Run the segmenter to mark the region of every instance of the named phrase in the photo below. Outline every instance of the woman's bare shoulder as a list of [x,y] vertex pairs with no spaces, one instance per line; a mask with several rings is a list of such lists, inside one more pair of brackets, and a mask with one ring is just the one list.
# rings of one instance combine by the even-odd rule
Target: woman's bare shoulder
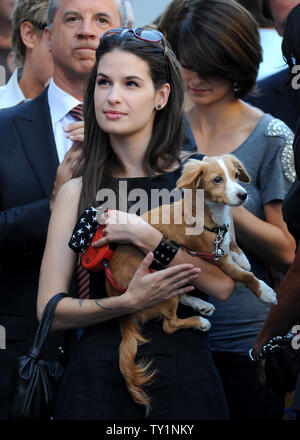
[[80,176],[79,178],[75,178],[68,181],[64,184],[62,186],[58,192],[57,197],[59,200],[64,202],[65,203],[74,203],[78,204],[78,202],[80,197],[82,186],[82,179]]

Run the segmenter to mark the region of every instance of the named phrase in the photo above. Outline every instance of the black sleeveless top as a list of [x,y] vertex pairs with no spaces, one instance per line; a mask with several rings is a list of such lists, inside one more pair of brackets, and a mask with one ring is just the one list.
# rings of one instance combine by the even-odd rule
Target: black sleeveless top
[[[209,349],[207,333],[192,329],[180,330],[169,336],[162,330],[162,320],[151,320],[143,326],[143,335],[151,341],[139,347],[138,358],[153,359],[153,365],[158,371],[153,382],[147,389],[152,399],[152,411],[146,420],[192,420],[228,419],[228,411],[222,386]],[[134,403],[119,369],[118,349],[121,341],[118,317],[85,329],[81,339],[76,343],[61,385],[56,406],[56,419],[121,420],[145,419],[145,409]],[[144,189],[150,197],[151,189],[174,189],[181,174],[181,170],[158,176],[115,180],[127,182],[129,191],[136,188]],[[106,297],[104,272],[91,274],[91,298]],[[190,308],[180,305],[178,311],[178,317],[188,317],[196,314]]]

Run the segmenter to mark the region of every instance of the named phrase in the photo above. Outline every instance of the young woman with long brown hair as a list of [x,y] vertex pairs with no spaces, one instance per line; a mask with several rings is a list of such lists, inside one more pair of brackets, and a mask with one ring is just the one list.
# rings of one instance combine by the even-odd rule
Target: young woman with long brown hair
[[[77,255],[67,246],[80,213],[90,206],[97,206],[97,192],[104,187],[117,190],[119,182],[126,182],[128,190],[143,189],[150,198],[152,189],[173,189],[182,171],[180,156],[183,140],[182,127],[184,90],[178,62],[163,36],[155,31],[143,29],[114,30],[102,37],[97,53],[96,63],[88,84],[85,102],[85,137],[82,160],[79,165],[78,177],[65,184],[58,194],[53,210],[42,267],[38,298],[38,312],[40,316],[47,301],[57,292],[68,292]],[[234,283],[214,265],[187,255],[180,249],[168,268],[149,274],[149,267],[153,258],[152,252],[161,241],[161,234],[138,216],[123,212],[122,218],[135,216],[136,223],[116,222],[116,210],[106,213],[104,234],[106,243],[130,243],[142,250],[146,256],[125,293],[119,296],[107,298],[104,272],[91,274],[90,299],[65,298],[58,305],[54,319],[54,329],[85,328],[83,335],[74,348],[59,392],[56,409],[56,419],[141,419],[145,417],[145,408],[133,402],[118,366],[118,350],[121,340],[118,317],[149,307],[173,296],[196,289],[224,300],[228,298]],[[161,323],[153,320],[145,324],[143,335],[152,341],[139,347],[138,357],[151,357],[158,374],[148,390],[152,399],[149,419],[226,419],[228,415],[222,387],[209,351],[207,333],[190,330],[179,331],[169,336],[162,331]],[[189,317],[193,312],[182,305],[178,313]]]

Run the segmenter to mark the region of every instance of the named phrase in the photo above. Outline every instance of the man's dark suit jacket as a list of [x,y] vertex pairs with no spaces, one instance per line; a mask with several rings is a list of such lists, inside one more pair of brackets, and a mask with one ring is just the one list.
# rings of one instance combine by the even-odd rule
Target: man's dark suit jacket
[[0,324],[6,328],[6,349],[0,349],[0,419],[7,419],[8,401],[8,393],[12,372],[17,356],[25,353],[31,342],[37,327],[36,304],[40,266],[45,243],[50,215],[49,200],[53,187],[57,167],[59,163],[55,145],[47,97],[47,90],[44,93],[32,101],[13,108],[0,112]]
[[270,113],[275,117],[283,121],[295,132],[297,122],[300,116],[300,94],[299,90],[294,90],[291,85],[291,81],[289,69],[288,68],[282,70],[275,74],[269,76],[258,82],[257,86],[260,92],[259,96],[248,95],[245,100],[247,102],[254,106],[259,108],[266,113]]

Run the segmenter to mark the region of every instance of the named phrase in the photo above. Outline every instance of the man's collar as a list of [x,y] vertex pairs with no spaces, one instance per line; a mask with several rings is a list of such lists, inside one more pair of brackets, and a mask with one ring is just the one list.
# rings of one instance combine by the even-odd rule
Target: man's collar
[[10,108],[19,104],[25,101],[26,99],[19,85],[18,79],[21,69],[22,68],[16,68],[13,73],[6,85],[1,88],[0,97],[0,109]]
[[69,112],[71,110],[77,105],[81,103],[81,102],[63,90],[55,84],[55,83],[52,77],[48,89],[48,99],[50,110],[52,120],[54,124],[59,121],[66,116]]

